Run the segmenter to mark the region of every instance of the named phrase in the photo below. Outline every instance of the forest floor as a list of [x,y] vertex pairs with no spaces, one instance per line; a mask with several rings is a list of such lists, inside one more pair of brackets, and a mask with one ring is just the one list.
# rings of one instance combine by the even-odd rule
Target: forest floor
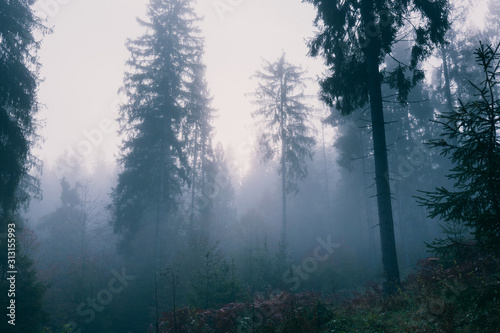
[[499,332],[500,322],[500,287],[497,260],[492,261],[483,258],[454,265],[443,265],[436,257],[420,261],[419,270],[405,279],[396,293],[390,296],[384,296],[380,284],[370,283],[364,286],[364,292],[355,292],[348,296],[339,293],[327,296],[321,296],[310,292],[292,293],[281,291],[274,292],[269,295],[258,293],[249,302],[224,304],[217,309],[204,309],[182,308],[168,313],[164,313],[160,323],[160,333],[215,332],[219,333],[230,332],[275,332],[292,333],[305,332],[310,333],[319,332],[395,332],[431,332],[435,333],[468,332]]

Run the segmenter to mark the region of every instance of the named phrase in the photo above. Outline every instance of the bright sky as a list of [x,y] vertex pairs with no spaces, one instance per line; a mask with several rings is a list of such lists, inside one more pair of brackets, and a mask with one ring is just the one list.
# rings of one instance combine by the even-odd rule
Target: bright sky
[[[78,162],[91,168],[98,153],[104,153],[110,165],[114,162],[119,142],[114,131],[110,130],[110,122],[117,118],[117,92],[121,85],[126,61],[129,55],[125,47],[125,39],[140,35],[142,31],[134,18],[144,16],[147,0],[39,0],[37,4],[41,16],[48,16],[48,25],[53,27],[53,34],[45,37],[40,53],[40,60],[43,66],[41,74],[45,81],[40,85],[39,100],[46,106],[39,115],[46,123],[41,132],[45,140],[36,154],[44,160],[46,170],[56,168],[60,176],[70,169],[55,160],[68,152],[76,156]],[[298,0],[198,0],[196,8],[199,15],[205,17],[202,27],[206,40],[206,51],[207,79],[219,117],[215,124],[217,132],[216,140],[232,146],[241,162],[249,150],[243,148],[251,138],[252,121],[250,115],[254,108],[245,94],[254,92],[255,84],[249,77],[262,66],[261,57],[270,60],[276,60],[284,50],[290,63],[303,65],[309,72],[309,76],[314,78],[324,70],[321,60],[307,57],[307,48],[304,39],[313,36],[315,30],[312,24],[314,17],[313,7]],[[312,81],[311,93],[316,93],[317,85]]]
[[[109,166],[114,164],[119,141],[111,126],[117,117],[117,91],[121,87],[126,61],[129,55],[125,47],[126,39],[141,35],[141,30],[136,20],[137,16],[144,18],[147,0],[39,0],[36,5],[41,16],[48,18],[48,26],[53,27],[53,34],[46,36],[40,51],[41,75],[45,80],[40,86],[39,99],[45,106],[39,116],[45,123],[45,127],[40,131],[45,140],[35,153],[45,162],[45,169],[56,169],[59,177],[71,169],[56,160],[68,152],[75,157],[65,164],[76,163],[92,169],[98,154],[105,156]],[[198,0],[196,7],[198,14],[204,17],[202,27],[205,37],[207,78],[213,98],[213,105],[218,111],[218,118],[215,124],[217,132],[216,141],[221,141],[227,149],[230,145],[240,163],[244,164],[249,155],[248,142],[252,140],[252,120],[250,116],[253,106],[245,95],[254,91],[256,82],[249,77],[262,67],[261,57],[274,61],[285,51],[290,62],[308,69],[310,77],[314,78],[325,70],[321,60],[307,57],[307,47],[304,39],[313,36],[315,29],[312,23],[315,15],[313,7],[298,0]],[[311,82],[309,94],[317,94],[317,83]],[[477,24],[485,20],[476,19]]]

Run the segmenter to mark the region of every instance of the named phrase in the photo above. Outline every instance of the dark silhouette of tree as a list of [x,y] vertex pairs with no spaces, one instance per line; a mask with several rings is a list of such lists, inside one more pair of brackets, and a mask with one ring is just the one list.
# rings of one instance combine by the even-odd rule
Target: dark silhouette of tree
[[[418,63],[430,54],[433,45],[444,43],[443,37],[448,27],[446,0],[431,1],[427,0],[378,1],[364,0],[333,1],[317,0],[303,0],[313,4],[318,11],[315,23],[320,30],[315,38],[310,41],[310,55],[315,57],[321,54],[331,72],[329,76],[321,80],[322,98],[328,105],[333,106],[343,114],[347,115],[369,103],[370,107],[375,164],[375,176],[384,273],[385,278],[384,289],[385,293],[392,293],[399,282],[399,271],[396,251],[390,188],[385,127],[382,85],[387,84],[392,88],[397,90],[397,100],[402,103],[406,102],[409,92],[425,75],[418,67]],[[390,71],[381,66],[387,57],[391,57],[393,47],[398,41],[408,39],[412,34],[414,38],[410,63],[398,61],[398,65]],[[420,20],[411,19],[414,13],[420,14]]]
[[125,76],[122,92],[127,100],[120,110],[121,133],[125,136],[119,161],[123,169],[119,176],[117,185],[113,191],[113,222],[116,233],[123,235],[123,245],[127,244],[146,221],[155,220],[157,225],[165,223],[166,212],[175,209],[175,198],[180,196],[183,184],[189,181],[190,168],[188,156],[188,141],[201,111],[195,108],[197,103],[193,101],[200,93],[191,89],[196,83],[196,76],[204,72],[199,70],[201,63],[200,59],[203,51],[202,43],[196,23],[198,19],[191,6],[191,1],[180,1],[150,0],[147,15],[148,21],[139,21],[148,31],[138,39],[127,42],[131,56],[128,62],[130,70]]
[[189,230],[191,237],[195,236],[197,230],[197,236],[204,235],[208,233],[209,224],[213,210],[213,201],[210,194],[210,174],[214,174],[214,154],[212,146],[212,140],[214,132],[212,124],[214,109],[210,107],[211,101],[205,77],[205,67],[200,64],[196,69],[197,72],[192,83],[188,86],[191,93],[191,98],[189,102],[189,106],[190,114],[188,118],[185,135],[189,142],[190,146],[188,152],[191,167],[190,182],[190,221]]
[[[427,198],[419,198],[420,204],[426,206],[431,217],[438,217],[446,223],[470,228],[479,247],[497,251],[500,238],[500,141],[498,136],[500,128],[500,100],[498,96],[498,76],[500,72],[500,56],[499,52],[500,44],[495,48],[481,44],[475,53],[477,63],[481,68],[483,79],[478,84],[470,83],[476,91],[476,98],[465,104],[461,99],[458,107],[439,116],[438,121],[443,127],[442,139],[436,139],[429,141],[432,147],[441,149],[441,154],[448,157],[454,166],[447,177],[454,181],[454,190],[449,190],[444,187],[437,188],[432,192],[424,192]],[[464,245],[463,240],[449,234],[447,238],[438,240],[433,244],[433,248],[445,254],[456,254],[460,247]]]
[[[8,298],[10,286],[8,279],[11,275],[7,275],[2,269],[2,280],[0,283],[0,303],[5,310],[10,304],[10,300],[14,299],[16,308],[15,311],[15,326],[8,323],[9,317],[5,315],[11,311],[4,313],[5,317],[0,324],[0,329],[2,332],[25,333],[39,333],[42,329],[42,325],[48,321],[48,314],[42,308],[44,301],[44,296],[47,286],[40,282],[37,272],[34,267],[32,259],[27,254],[23,253],[24,243],[17,242],[16,253],[16,271],[17,271],[15,283],[16,289],[14,298]],[[7,220],[9,224],[14,222],[19,228],[21,225],[20,218]],[[4,242],[1,242],[2,247],[7,248]]]
[[[126,99],[120,110],[121,133],[124,139],[119,160],[122,169],[112,195],[112,222],[115,231],[120,237],[120,250],[126,252],[128,265],[144,282],[142,290],[129,290],[126,297],[142,300],[134,307],[124,307],[119,310],[124,317],[133,313],[140,319],[128,330],[145,330],[140,321],[154,320],[157,327],[162,302],[161,295],[165,286],[158,283],[161,266],[176,256],[178,248],[184,245],[180,230],[185,222],[192,221],[188,228],[193,228],[202,222],[195,214],[194,207],[185,213],[183,203],[189,208],[189,197],[198,196],[204,180],[209,159],[212,131],[209,125],[211,117],[210,101],[204,75],[205,67],[202,62],[203,42],[198,26],[199,20],[193,8],[193,1],[175,0],[151,0],[148,5],[147,20],[138,20],[146,31],[142,36],[128,42],[130,57],[121,92]],[[154,319],[147,309],[140,306],[141,301],[150,302],[152,296]],[[150,271],[154,266],[154,276]]]
[[3,213],[13,212],[22,204],[27,204],[31,195],[39,194],[38,181],[28,175],[28,171],[34,167],[40,167],[40,163],[30,152],[37,137],[34,116],[38,112],[37,91],[39,66],[37,53],[40,43],[32,33],[36,30],[47,33],[39,18],[35,16],[30,7],[35,1],[5,1],[0,4],[0,66],[0,157],[0,203]]
[[[0,247],[4,250],[0,251],[0,305],[3,310],[11,305],[11,301],[15,300],[15,326],[7,323],[11,318],[5,316],[0,324],[0,332],[40,332],[42,323],[47,319],[41,308],[45,286],[39,283],[30,258],[22,249],[23,221],[17,214],[22,206],[27,207],[31,197],[40,194],[39,181],[27,173],[33,169],[41,168],[41,163],[30,153],[37,139],[35,115],[38,110],[37,96],[39,67],[37,52],[41,43],[35,36],[35,30],[43,34],[47,32],[40,19],[36,17],[31,7],[35,1],[31,0],[18,0],[14,1],[1,1],[0,6],[0,209]],[[10,292],[10,282],[6,279],[12,275],[7,271],[17,271],[15,298]],[[15,264],[8,262],[7,239],[9,243],[9,252],[15,252]]]
[[311,128],[306,121],[311,112],[311,108],[304,103],[305,96],[303,89],[305,85],[304,71],[300,67],[292,65],[285,60],[285,53],[276,62],[272,63],[265,61],[263,71],[257,71],[255,77],[260,80],[257,90],[253,95],[255,99],[254,103],[260,107],[252,114],[259,122],[261,132],[259,142],[264,154],[263,159],[266,162],[278,157],[280,165],[278,171],[281,176],[282,194],[282,234],[281,243],[282,247],[286,248],[286,197],[288,193],[298,193],[297,180],[303,180],[307,175],[307,167],[305,163],[306,158],[312,158],[312,147],[315,143],[314,138],[310,136]]

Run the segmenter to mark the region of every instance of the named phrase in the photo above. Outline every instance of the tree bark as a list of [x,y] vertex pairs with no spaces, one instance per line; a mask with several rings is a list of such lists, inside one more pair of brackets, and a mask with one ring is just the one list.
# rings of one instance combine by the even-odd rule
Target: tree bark
[[[381,85],[381,75],[379,69],[380,46],[378,40],[379,36],[375,36],[369,43],[366,48],[365,53],[368,77],[373,136],[374,153],[375,163],[375,175],[377,194],[378,213],[381,242],[382,258],[384,274],[384,283],[383,288],[385,294],[392,294],[400,283],[399,270],[395,242],[392,206],[390,188],[386,138],[385,133],[385,126]],[[373,1],[366,1],[364,9],[362,13],[365,26],[369,23],[376,21],[373,12]]]

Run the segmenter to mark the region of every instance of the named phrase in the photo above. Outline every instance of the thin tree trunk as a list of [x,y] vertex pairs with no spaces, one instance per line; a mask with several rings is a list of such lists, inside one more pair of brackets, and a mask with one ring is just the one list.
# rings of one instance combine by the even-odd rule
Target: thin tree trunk
[[209,294],[210,280],[209,271],[210,273],[209,264],[209,251],[206,255],[206,271],[205,269],[206,277],[206,281],[205,300],[205,309],[208,309],[209,307]]
[[286,247],[286,229],[287,225],[286,212],[286,162],[285,156],[286,152],[286,144],[285,121],[285,111],[284,109],[286,101],[286,92],[285,94],[286,84],[283,72],[283,75],[281,89],[281,93],[280,116],[280,128],[282,136],[281,137],[281,169],[282,175],[281,179],[282,185],[282,241],[281,239],[283,249],[287,248]]
[[157,206],[157,214],[156,218],[155,229],[154,260],[154,279],[155,291],[154,289],[155,297],[155,332],[159,332],[159,324],[158,301],[158,295],[157,278],[158,270],[160,263],[160,226],[162,219],[163,212],[164,192],[164,165],[165,161],[164,140],[160,138],[160,173],[159,192]]
[[155,246],[154,251],[155,269],[159,265],[160,249],[159,250],[160,244],[160,239],[159,241],[160,233],[160,226],[162,219],[163,212],[164,194],[164,167],[165,161],[164,140],[160,138],[160,174],[159,189],[159,193],[157,207],[157,213],[155,227]]
[[442,46],[441,49],[441,55],[443,63],[443,69],[445,80],[445,91],[447,102],[448,111],[451,112],[453,111],[453,106],[451,88],[451,84],[449,72],[448,63],[446,55],[446,51],[444,46]]
[[197,174],[196,167],[197,169],[198,149],[198,133],[199,131],[198,124],[196,124],[195,132],[194,155],[193,159],[192,176],[191,194],[190,217],[190,223],[188,231],[190,234],[192,239],[194,225],[194,221],[195,199],[195,190],[196,186]]
[[[399,270],[395,242],[393,217],[389,178],[387,151],[383,105],[381,87],[381,76],[379,70],[379,61],[380,49],[378,37],[371,40],[365,52],[368,76],[372,124],[375,165],[375,174],[380,234],[381,240],[382,258],[384,273],[384,294],[392,294],[400,283]],[[375,22],[372,12],[373,8],[373,2],[366,1],[362,13],[364,22]]]
[[85,188],[86,184],[82,184],[81,191],[79,195],[80,201],[81,225],[81,232],[82,230],[81,237],[81,264],[80,291],[81,295],[85,295],[85,286],[86,264],[86,232],[88,216],[88,211],[89,207],[88,206],[87,189]]
[[[200,178],[201,182],[200,187],[202,190],[204,195],[208,196],[206,186],[207,186],[207,145],[206,143],[208,134],[204,123],[200,129],[200,139],[201,145],[200,150],[200,159],[201,163]],[[209,230],[210,216],[212,212],[212,205],[210,204],[204,208],[205,214],[202,219],[200,229],[201,235],[208,235]],[[214,198],[210,196],[210,201],[212,204]]]
[[[332,217],[334,216],[333,212],[331,208],[330,198],[329,187],[329,181],[328,172],[327,161],[326,150],[325,135],[324,131],[325,125],[326,124],[322,123],[322,143],[323,165],[323,169],[325,184],[326,206],[327,211],[327,215],[330,215],[330,212]],[[332,218],[332,223],[329,223],[329,230],[330,234],[333,234],[333,220]]]

